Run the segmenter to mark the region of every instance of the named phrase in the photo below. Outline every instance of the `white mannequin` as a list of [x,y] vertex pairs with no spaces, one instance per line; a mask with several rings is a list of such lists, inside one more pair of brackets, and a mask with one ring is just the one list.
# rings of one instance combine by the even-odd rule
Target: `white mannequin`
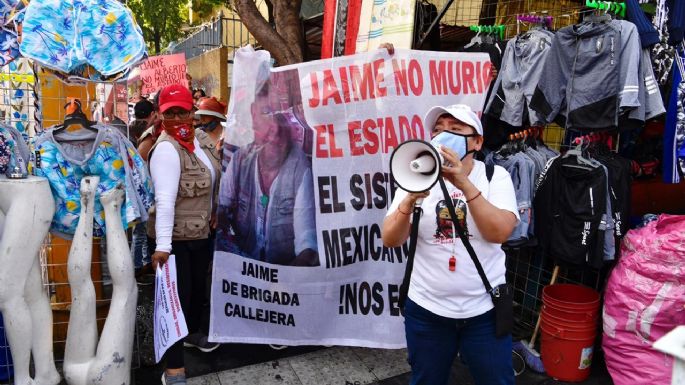
[[[60,377],[55,367],[53,352],[52,323],[52,313],[47,295],[42,286],[39,252],[42,244],[48,232],[55,209],[53,197],[47,180],[39,177],[30,177],[26,179],[10,179],[0,176],[0,221],[5,220],[4,227],[0,222],[0,227],[3,231],[0,241],[0,310],[3,314],[6,332],[14,362],[15,384],[22,385],[57,385],[60,381]],[[35,380],[29,376],[29,367],[32,352],[35,368]]]
[[121,223],[121,207],[125,191],[118,188],[101,195],[100,200],[105,210],[107,250],[107,260],[113,284],[113,292],[108,315],[99,342],[97,334],[95,293],[90,273],[92,250],[92,235],[94,200],[99,177],[84,177],[81,183],[81,213],[68,258],[68,277],[72,294],[72,303],[65,352],[64,373],[67,384],[74,385],[99,384],[104,385],[130,385],[130,378],[137,297],[137,288],[134,278],[133,264],[125,232]]

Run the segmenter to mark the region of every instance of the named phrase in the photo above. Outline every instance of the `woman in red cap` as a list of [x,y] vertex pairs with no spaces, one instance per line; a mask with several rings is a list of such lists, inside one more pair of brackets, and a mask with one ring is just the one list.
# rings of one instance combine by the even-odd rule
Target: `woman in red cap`
[[165,354],[167,368],[162,377],[163,385],[186,384],[185,377],[183,349],[185,343],[206,352],[216,349],[218,344],[208,343],[206,335],[208,325],[200,325],[205,301],[205,280],[214,247],[209,239],[211,214],[217,198],[215,186],[219,185],[220,169],[219,156],[211,140],[205,132],[195,129],[193,125],[193,99],[189,89],[180,85],[172,85],[161,89],[158,102],[163,131],[150,152],[149,163],[150,171],[155,190],[155,210],[150,216],[150,232],[156,237],[156,248],[151,260],[154,266],[165,263],[171,253],[175,254],[179,299],[187,322],[189,334],[184,341],[179,341],[170,347]]
[[226,104],[219,101],[214,97],[205,97],[200,99],[197,104],[198,109],[195,113],[195,117],[199,120],[199,124],[196,124],[196,128],[200,129],[207,133],[210,138],[215,144],[218,143],[221,138],[223,132],[221,122],[226,122]]

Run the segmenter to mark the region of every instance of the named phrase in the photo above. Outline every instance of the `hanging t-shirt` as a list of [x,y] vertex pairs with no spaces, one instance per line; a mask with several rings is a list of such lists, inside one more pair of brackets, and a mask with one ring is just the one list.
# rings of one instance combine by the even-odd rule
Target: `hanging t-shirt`
[[144,223],[148,218],[148,210],[154,202],[152,184],[145,163],[131,143],[114,127],[102,125],[94,125],[96,133],[85,130],[71,132],[66,130],[56,134],[50,129],[35,139],[35,152],[34,156],[35,174],[47,178],[51,188],[56,208],[50,231],[70,240],[76,229],[80,215],[81,204],[80,197],[80,183],[84,176],[99,176],[100,180],[97,188],[93,229],[93,236],[102,238],[105,234],[105,223],[104,210],[98,198],[104,193],[119,186],[125,188],[125,199],[121,209],[122,224],[125,229],[137,219]]
[[[484,313],[492,309],[493,305],[473,262],[454,229],[440,186],[436,184],[422,204],[423,213],[420,221],[415,258],[408,295],[415,303],[437,315],[456,319],[473,317]],[[447,188],[453,202],[458,218],[467,232],[471,244],[477,255],[490,284],[494,287],[505,282],[505,254],[500,245],[484,240],[471,215],[463,193],[447,181]],[[503,167],[496,166],[492,179],[488,183],[484,163],[474,160],[474,167],[469,176],[469,180],[482,192],[483,197],[496,207],[512,212],[519,219],[515,192],[510,176]],[[391,215],[408,193],[398,189],[387,215]],[[453,254],[456,258],[456,268],[455,272],[448,270],[449,259]]]

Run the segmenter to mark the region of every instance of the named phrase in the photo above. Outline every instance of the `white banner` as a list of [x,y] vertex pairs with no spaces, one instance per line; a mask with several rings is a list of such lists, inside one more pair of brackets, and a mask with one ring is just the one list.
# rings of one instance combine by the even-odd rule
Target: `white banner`
[[174,255],[170,255],[167,262],[162,266],[157,268],[156,273],[154,320],[154,337],[155,355],[156,363],[160,362],[164,354],[168,348],[188,334],[185,318],[183,314],[178,296],[176,267]]
[[213,273],[210,341],[303,345],[345,345],[390,348],[405,347],[403,320],[397,303],[408,247],[387,248],[382,245],[381,225],[396,189],[388,170],[391,152],[403,141],[414,138],[429,140],[430,127],[423,127],[423,116],[432,105],[468,104],[480,114],[490,82],[491,64],[487,54],[398,50],[392,57],[384,50],[278,68],[269,70],[269,54],[246,47],[236,52],[229,118],[225,132],[224,167],[219,195],[219,223]]

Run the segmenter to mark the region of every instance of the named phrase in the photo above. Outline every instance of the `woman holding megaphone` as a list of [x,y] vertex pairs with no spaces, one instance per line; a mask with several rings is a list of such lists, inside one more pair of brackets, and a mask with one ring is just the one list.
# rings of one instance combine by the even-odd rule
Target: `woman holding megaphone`
[[[408,295],[404,306],[405,326],[409,360],[412,368],[412,384],[447,384],[452,363],[457,354],[470,370],[476,384],[515,384],[511,356],[511,298],[505,284],[505,255],[500,245],[507,240],[519,220],[516,198],[511,178],[505,169],[498,166],[491,168],[473,158],[473,154],[481,149],[483,142],[483,129],[478,117],[467,105],[434,106],[424,118],[424,126],[432,128],[430,145],[436,149],[440,180],[427,186],[428,191],[412,193],[398,189],[383,225],[382,239],[386,247],[398,247],[409,239],[413,221],[419,218],[416,232],[414,260],[407,277]],[[501,297],[508,297],[508,308],[500,312]],[[420,206],[420,213],[412,216],[415,206]]]

